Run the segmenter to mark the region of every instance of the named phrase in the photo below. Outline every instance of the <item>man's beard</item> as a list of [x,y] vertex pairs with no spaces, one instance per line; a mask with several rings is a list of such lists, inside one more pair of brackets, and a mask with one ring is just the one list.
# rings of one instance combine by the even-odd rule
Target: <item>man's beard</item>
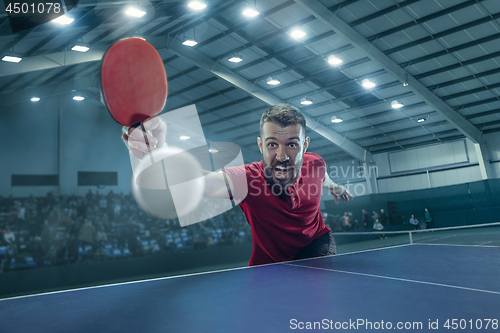
[[272,164],[267,166],[264,161],[264,175],[271,185],[272,190],[273,194],[277,195],[284,194],[288,194],[287,188],[291,186],[296,182],[301,169],[302,163],[292,166],[290,162],[288,161],[282,163],[277,161],[278,160],[273,160]]

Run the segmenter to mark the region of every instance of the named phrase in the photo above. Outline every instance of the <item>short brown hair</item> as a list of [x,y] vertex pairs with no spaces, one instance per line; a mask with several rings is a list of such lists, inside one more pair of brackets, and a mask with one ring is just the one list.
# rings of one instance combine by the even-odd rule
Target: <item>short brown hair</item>
[[260,122],[260,133],[262,137],[262,134],[264,123],[269,121],[281,127],[286,127],[297,123],[301,125],[305,132],[306,125],[306,121],[303,115],[300,110],[296,107],[292,105],[282,103],[274,106],[269,107],[262,115]]

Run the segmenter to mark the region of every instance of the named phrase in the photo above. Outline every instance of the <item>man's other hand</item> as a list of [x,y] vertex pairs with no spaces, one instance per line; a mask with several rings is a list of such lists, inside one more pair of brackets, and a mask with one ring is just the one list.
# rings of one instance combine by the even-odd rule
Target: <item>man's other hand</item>
[[124,126],[122,130],[122,139],[132,155],[137,158],[140,159],[152,150],[162,147],[165,143],[167,127],[165,123],[157,115],[144,121],[143,124],[145,131],[144,133],[141,126],[135,127],[137,128]]
[[333,195],[334,197],[335,203],[338,204],[339,202],[339,197],[343,202],[347,202],[353,199],[353,195],[344,187],[340,185],[337,186],[329,187],[329,193]]

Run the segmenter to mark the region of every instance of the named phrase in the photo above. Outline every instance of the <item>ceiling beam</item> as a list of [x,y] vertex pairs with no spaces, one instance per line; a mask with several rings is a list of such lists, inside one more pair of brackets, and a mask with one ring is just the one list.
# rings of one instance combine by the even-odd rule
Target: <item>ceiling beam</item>
[[[353,140],[353,141],[358,142],[363,142],[369,140],[377,139],[387,137],[391,138],[392,135],[402,134],[406,134],[409,132],[421,130],[423,129],[426,130],[431,127],[446,125],[447,123],[446,121],[442,120],[443,121],[439,121],[419,126],[421,127],[417,127],[405,128],[392,131],[379,134],[364,136],[366,137],[361,137]],[[398,142],[401,140],[393,139],[393,141]]]
[[394,5],[381,10],[369,15],[363,17],[354,21],[353,21],[348,24],[352,27],[359,25],[388,14],[410,5],[419,1],[420,0],[407,0],[403,2],[400,2]]
[[409,84],[408,88],[410,89],[443,116],[449,122],[463,134],[475,143],[480,141],[481,132],[473,125],[447,104],[431,92],[422,84],[410,75],[396,63],[381,51],[375,47],[360,34],[343,21],[318,1],[314,0],[295,0],[295,2],[301,6],[332,30],[347,39],[351,44],[364,53],[373,61],[377,63],[389,73],[401,81]]
[[[234,86],[248,93],[254,97],[270,105],[276,105],[284,102],[265,91],[251,82],[236,74],[220,64],[212,60],[193,49],[187,49],[183,47],[177,41],[171,45],[169,50],[190,61],[198,67],[211,73],[225,80]],[[354,143],[311,118],[304,115],[309,128],[315,131],[336,145],[355,159],[362,161],[372,157],[370,153],[360,146]],[[153,41],[150,42],[154,45]]]
[[73,91],[79,91],[91,87],[96,87],[98,84],[95,75],[86,75],[88,76],[81,77],[52,84],[39,86],[18,91],[13,91],[2,93],[0,95],[0,109],[6,107],[16,104],[23,103],[33,103],[29,100],[35,96],[40,98],[43,100],[58,95],[69,93]]
[[[88,75],[86,76],[73,79],[48,85],[40,86],[19,91],[0,94],[0,109],[7,109],[15,104],[25,103],[27,104],[31,103],[30,98],[34,96],[40,97],[42,101],[55,96],[66,94],[76,90],[80,92],[87,88],[92,87],[98,89],[96,75]],[[257,151],[243,147],[240,147],[246,162],[250,162],[261,158]],[[227,141],[223,137],[214,133],[204,127],[205,134],[209,137],[212,142],[218,141],[222,142]],[[102,106],[103,112],[106,112],[101,104],[99,94],[91,91],[87,89],[83,94],[90,99],[98,102]]]
[[500,18],[500,13],[496,13],[486,17],[464,24],[451,28],[441,32],[418,39],[390,49],[383,51],[387,55],[401,51],[411,47],[417,46],[421,44],[447,36],[457,32],[460,32],[473,27],[496,20]]
[[[25,56],[19,64],[0,62],[0,77],[19,74],[58,67],[93,61],[100,61],[104,53],[112,42],[95,45],[98,41],[112,32],[116,27],[108,29],[102,35],[95,38],[90,42],[91,46],[90,50],[84,53],[70,51],[66,50],[59,52],[55,52],[48,54]],[[200,23],[211,18],[211,17],[219,14],[221,10],[239,3],[235,1],[229,1],[213,0],[211,5],[218,5],[215,9],[201,16],[196,24]],[[80,0],[76,8],[88,6],[99,6],[102,4],[114,6],[115,2],[112,0]],[[127,37],[128,34],[135,35],[133,32],[151,21],[147,21],[138,27],[137,23],[130,23],[134,26],[125,33],[119,36],[118,39]],[[189,26],[184,26],[185,20],[170,28],[169,30],[161,33],[165,35],[174,30],[184,28],[188,30]],[[128,3],[137,3],[137,1],[119,1],[115,3],[121,5]],[[179,0],[160,0],[161,3],[175,3]],[[102,24],[102,22],[94,17],[90,22]],[[152,6],[150,3],[146,2],[147,6]],[[91,23],[92,29],[96,29]],[[166,48],[166,44],[162,48]],[[166,11],[165,15],[169,14]]]
[[[441,17],[452,13],[465,8],[475,5],[486,0],[469,0],[464,2],[463,2],[456,5],[431,14],[426,16],[415,19],[409,22],[395,27],[378,33],[367,38],[368,41],[373,41],[395,33],[403,30]],[[399,7],[402,4],[398,4]]]
[[23,58],[23,60],[19,63],[0,62],[0,77],[19,74],[22,74],[39,70],[49,69],[95,61],[100,61],[105,52],[109,46],[97,46],[85,53],[70,51],[57,52],[49,54],[35,56]]
[[479,57],[470,59],[465,61],[461,61],[457,63],[443,67],[438,68],[430,71],[419,74],[413,77],[418,80],[427,77],[441,73],[450,71],[458,68],[462,68],[471,65],[484,61],[491,60],[495,58],[500,56],[500,51],[496,51],[498,52],[493,52]]
[[[91,7],[96,7],[100,9],[103,8],[119,6],[134,4],[134,5],[139,4],[141,4],[136,0],[79,0],[78,4],[76,8]],[[162,0],[158,2],[165,3],[175,3],[179,1],[177,0]]]
[[500,37],[500,33],[496,34],[477,39],[467,43],[458,45],[454,47],[449,48],[426,55],[418,58],[412,59],[406,62],[398,64],[400,67],[405,68],[410,65],[414,65],[422,62],[435,59],[439,57],[454,53],[458,51],[470,48],[493,41],[497,41]]

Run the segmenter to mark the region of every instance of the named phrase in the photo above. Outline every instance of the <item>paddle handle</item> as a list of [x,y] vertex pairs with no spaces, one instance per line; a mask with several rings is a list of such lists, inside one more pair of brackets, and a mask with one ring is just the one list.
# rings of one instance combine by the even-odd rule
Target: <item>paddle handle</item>
[[[140,128],[140,130],[144,133],[144,140],[147,146],[148,148],[149,146],[149,141],[146,134],[153,136],[152,131],[150,130],[145,130],[143,122],[145,122],[143,121],[141,122],[140,122],[130,126],[130,128]],[[152,147],[156,148],[156,145]]]

